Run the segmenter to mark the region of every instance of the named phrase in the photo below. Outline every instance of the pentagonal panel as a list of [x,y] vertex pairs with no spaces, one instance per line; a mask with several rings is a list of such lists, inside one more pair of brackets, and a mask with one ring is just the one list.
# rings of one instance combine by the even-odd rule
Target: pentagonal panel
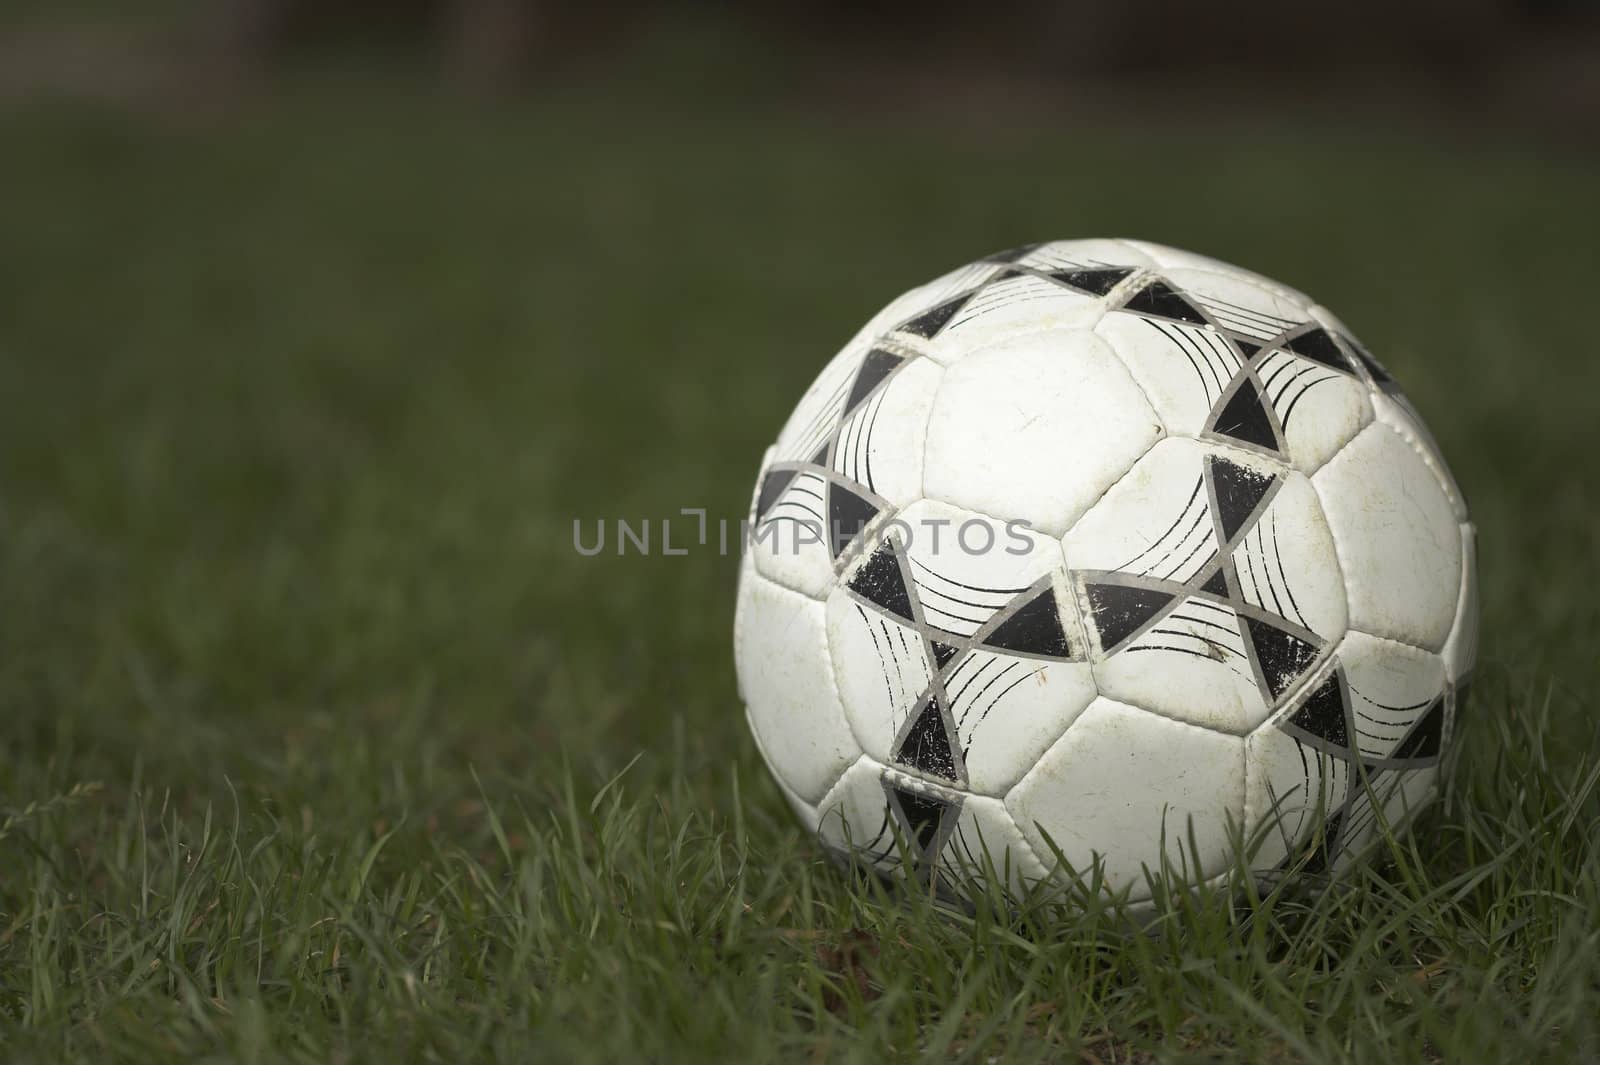
[[999,800],[945,788],[863,757],[851,767],[819,805],[819,834],[824,844],[843,856],[885,872],[898,872],[926,883],[933,879],[948,887],[983,881],[993,872],[1011,892],[1020,892],[1047,876]]
[[1070,607],[1055,594],[1061,554],[1055,541],[934,500],[915,502],[884,527],[828,599],[828,634],[843,702],[866,751],[884,763],[977,791],[1001,794],[1094,696],[1082,632]]
[[735,656],[740,688],[746,701],[749,720],[775,775],[807,802],[815,802],[859,752],[837,694],[828,651],[823,604],[761,578],[747,563],[741,574],[735,622]]
[[934,362],[889,348],[870,345],[848,350],[824,371],[784,430],[759,478],[753,509],[751,544],[759,572],[780,584],[820,598],[832,584],[847,549],[864,528],[920,493],[926,424],[942,371]]
[[1069,572],[1098,659],[1095,670],[1100,690],[1113,698],[1207,727],[1242,733],[1258,724],[1345,629],[1345,608],[1341,577],[1331,540],[1308,480],[1279,466],[1187,439],[1161,441],[1082,518],[1062,542]]
[[927,495],[1005,520],[1021,520],[1041,531],[1061,535],[1163,432],[1158,418],[1109,346],[1089,332],[1051,329],[1012,338],[968,355],[948,371],[936,398],[929,426],[924,484]]
[[1450,681],[1459,686],[1471,677],[1476,665],[1478,649],[1479,608],[1475,526],[1469,523],[1460,526],[1463,560],[1461,584],[1454,621],[1442,653]]
[[1436,476],[1411,444],[1386,425],[1373,423],[1312,478],[1337,549],[1347,591],[1351,627],[1433,650],[1441,649],[1451,628],[1461,587],[1462,545],[1453,510]]
[[[1218,873],[1229,861],[1229,817],[1236,823],[1243,817],[1244,785],[1244,740],[1171,720],[1102,697],[1093,702],[1007,797],[1006,806],[1042,861],[1050,853],[1047,836],[1077,872],[1086,872],[1100,859],[1110,889],[1132,888],[1132,898],[1146,895],[1143,868],[1159,869],[1164,844],[1170,864],[1194,881]],[[1191,834],[1198,851],[1189,849]]]

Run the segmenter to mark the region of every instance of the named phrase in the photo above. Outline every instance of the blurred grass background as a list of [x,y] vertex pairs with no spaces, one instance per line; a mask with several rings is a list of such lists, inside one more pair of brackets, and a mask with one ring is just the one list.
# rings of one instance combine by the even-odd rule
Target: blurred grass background
[[[746,737],[730,670],[734,560],[700,549],[685,557],[577,557],[572,521],[665,519],[691,506],[737,522],[764,446],[824,359],[881,303],[953,265],[1026,240],[1095,235],[1141,236],[1238,262],[1316,294],[1385,359],[1428,419],[1462,483],[1480,530],[1485,659],[1462,771],[1479,789],[1424,824],[1420,846],[1522,821],[1504,779],[1584,779],[1595,753],[1600,515],[1594,324],[1597,161],[1584,103],[1551,95],[1537,122],[1503,121],[1495,103],[1446,114],[1419,96],[1341,109],[1300,95],[1277,103],[1213,78],[1163,102],[1126,70],[1061,84],[1034,68],[906,80],[807,37],[701,12],[580,48],[571,69],[454,78],[413,28],[366,49],[307,30],[294,48],[168,67],[125,47],[126,18],[15,8],[16,41],[82,40],[0,92],[0,1027],[22,1059],[444,1057],[731,1060],[979,1054],[986,1020],[1017,1026],[1007,1053],[1295,1055],[1295,1039],[1210,989],[1216,1018],[1191,1031],[1163,1011],[1099,992],[1047,1022],[1040,974],[988,973],[958,1007],[885,958],[855,990],[850,938],[866,906],[792,828]],[[1546,994],[1582,1016],[1600,995],[1594,963],[1556,991],[1506,974],[1540,972],[1594,914],[1596,806],[1580,789],[1540,868],[1565,884],[1495,883],[1477,913],[1531,892],[1543,901],[1499,974],[1469,923],[1425,930],[1448,968],[1512,1019],[1487,1037],[1459,985],[1406,1008],[1438,1026],[1322,1033],[1300,1049],[1457,1048],[1594,1052]],[[663,857],[636,839],[606,874],[553,904],[527,883],[530,853],[606,851],[606,823],[684,833]],[[787,959],[695,933],[693,916],[652,917],[656,949],[611,891],[716,914],[838,944]],[[960,950],[960,932],[895,930],[934,960]],[[588,798],[632,761],[617,785],[647,828]],[[1350,983],[1349,1023],[1399,1007]],[[1441,877],[1475,862],[1466,843],[1438,847]],[[431,913],[407,933],[360,916]],[[601,910],[622,947],[595,962]],[[1093,104],[1121,76],[1133,87],[1112,106]]]

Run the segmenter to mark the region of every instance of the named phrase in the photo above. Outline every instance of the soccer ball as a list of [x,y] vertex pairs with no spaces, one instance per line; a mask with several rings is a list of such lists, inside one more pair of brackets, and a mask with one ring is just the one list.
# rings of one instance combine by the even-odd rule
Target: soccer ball
[[1337,872],[1359,861],[1435,796],[1476,656],[1475,530],[1436,444],[1389,374],[1334,315],[1291,288],[1214,259],[1135,240],[1078,240],[1025,246],[974,262],[893,300],[822,370],[762,460],[741,567],[734,644],[741,695],[759,750],[795,812],[829,849],[884,872],[940,887],[998,878],[1013,892],[1041,883],[1091,883],[1137,906],[1174,875],[1191,884],[1292,868]]

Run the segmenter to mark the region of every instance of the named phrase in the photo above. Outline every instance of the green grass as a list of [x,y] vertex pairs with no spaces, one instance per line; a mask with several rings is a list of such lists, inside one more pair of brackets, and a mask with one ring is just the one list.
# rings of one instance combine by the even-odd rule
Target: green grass
[[[1512,146],[1287,126],[943,127],[934,119],[838,122],[777,107],[723,103],[677,113],[651,88],[570,88],[541,101],[483,107],[363,80],[310,83],[217,126],[33,107],[0,120],[0,1058],[22,1061],[887,1061],[1591,1061],[1600,1051],[1600,752],[1594,725],[1600,543],[1594,248],[1600,245],[1594,161]],[[1235,910],[1216,899],[1174,903],[1157,937],[1045,902],[955,918],[839,874],[793,823],[748,741],[730,670],[733,559],[575,557],[571,519],[665,517],[688,505],[737,518],[763,446],[822,360],[884,299],[952,264],[1029,238],[1140,235],[1242,262],[1314,292],[1352,324],[1404,381],[1451,458],[1481,529],[1485,656],[1450,798],[1378,865],[1317,898],[1290,893]]]

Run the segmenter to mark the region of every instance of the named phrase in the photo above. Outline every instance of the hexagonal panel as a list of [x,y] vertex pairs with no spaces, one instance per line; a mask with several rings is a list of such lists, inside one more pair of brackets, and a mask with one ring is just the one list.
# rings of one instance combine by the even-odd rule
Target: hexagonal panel
[[828,361],[800,398],[777,437],[774,458],[778,461],[799,461],[811,459],[820,446],[829,440],[845,410],[850,391],[872,346],[870,340],[857,337],[845,346]]
[[961,739],[970,790],[985,794],[1002,796],[1098,695],[1090,665],[1083,662],[1049,661],[976,649],[953,660],[941,678],[949,699],[955,730]]
[[969,880],[981,883],[988,879],[990,869],[1012,894],[1020,894],[1049,876],[1047,869],[1036,857],[999,799],[969,794],[961,803],[960,814],[945,847],[938,854],[940,872],[954,883]]
[[769,446],[764,451],[755,477],[745,515],[745,520],[750,526],[755,523],[756,510],[760,502],[760,492],[763,480],[762,473],[775,461],[776,453],[776,446]]
[[1246,738],[1246,792],[1245,821],[1248,839],[1253,847],[1252,869],[1269,871],[1300,855],[1303,848],[1313,843],[1319,830],[1326,832],[1330,816],[1342,815],[1352,778],[1352,762],[1267,724]]
[[1074,330],[1047,330],[1011,338],[969,354],[948,371],[936,397],[928,431],[924,486],[929,496],[1005,520],[1022,520],[1043,532],[1060,535],[1163,433],[1160,421],[1116,355],[1093,333]]
[[1355,749],[1366,759],[1379,760],[1390,758],[1430,711],[1440,714],[1441,730],[1446,681],[1443,662],[1438,655],[1401,643],[1352,631],[1341,641],[1335,656],[1344,673],[1350,707],[1350,722]]
[[958,269],[900,296],[872,319],[856,339],[892,344],[926,355],[948,365],[1015,332],[1064,327],[1090,327],[1103,310],[1102,299],[1115,284],[1133,274],[1147,258],[1112,240],[1050,242],[1002,251]]
[[1453,509],[1437,477],[1412,445],[1390,427],[1377,423],[1369,426],[1312,478],[1337,549],[1347,591],[1351,627],[1432,650],[1441,649],[1452,626],[1461,589],[1462,543]]
[[1228,384],[1244,365],[1243,354],[1210,326],[1176,323],[1122,311],[1111,311],[1095,325],[1096,334],[1106,340],[1144,392],[1171,433],[1196,437],[1204,431],[1212,408],[1219,402]]
[[1269,292],[1292,305],[1310,306],[1310,297],[1292,287],[1253,271],[1212,257],[1147,241],[1137,240],[1121,240],[1117,242],[1135,250],[1149,258],[1152,265],[1166,273],[1190,272],[1222,276],[1230,279],[1246,282]]
[[[1001,264],[979,260],[953,269],[930,281],[907,290],[886,305],[871,318],[857,336],[858,340],[875,340],[888,337],[903,325],[912,322],[950,300],[975,289],[1004,269]],[[915,331],[898,332],[893,341],[927,352],[928,338]]]
[[883,786],[882,766],[864,754],[850,766],[817,805],[819,838],[824,845],[841,855],[884,872],[893,871],[901,865],[902,849],[933,844],[935,836],[944,829],[942,807],[910,803],[910,816],[919,818],[908,832],[900,819],[898,809],[890,805]]
[[1302,744],[1267,726],[1249,740],[1249,796],[1247,812],[1257,846],[1251,867],[1263,873],[1282,869],[1305,858],[1308,873],[1339,872],[1351,867],[1379,841],[1384,824],[1397,836],[1437,795],[1438,769],[1433,765],[1402,769],[1378,768],[1359,773],[1347,762]]
[[1294,330],[1309,321],[1308,301],[1289,298],[1284,288],[1259,276],[1230,267],[1197,268],[1173,265],[1160,268],[1161,276],[1198,306],[1213,323],[1225,330],[1264,343]]
[[1135,242],[1117,239],[1087,238],[1083,239],[1051,241],[1032,246],[1014,260],[1017,265],[1045,271],[1056,271],[1105,267],[1147,267],[1155,265],[1155,260]]
[[1257,867],[1270,867],[1299,854],[1321,834],[1312,866],[1324,869],[1342,855],[1355,855],[1364,844],[1363,831],[1383,809],[1398,787],[1411,804],[1422,800],[1417,782],[1436,770],[1447,739],[1449,698],[1442,659],[1427,651],[1353,631],[1340,644],[1329,662],[1297,693],[1291,705],[1247,739],[1247,815],[1252,833],[1266,834]]
[[1071,569],[1126,572],[1180,582],[1188,581],[1215,556],[1216,529],[1211,515],[1205,480],[1206,448],[1191,439],[1173,438],[1157,442],[1126,474],[1119,478],[1063,538],[1064,554]]
[[762,743],[761,736],[746,707],[746,718],[759,753],[769,769],[769,776],[798,820],[807,831],[816,832],[819,826],[819,816],[816,806],[807,802],[770,769],[774,764],[774,759]]
[[846,350],[849,358],[830,364],[785,429],[759,479],[752,511],[751,551],[763,576],[819,599],[833,583],[845,551],[861,529],[920,494],[927,418],[943,371],[934,362],[879,346]]
[[1346,325],[1326,307],[1315,305],[1310,308],[1312,319],[1338,340],[1359,370],[1362,377],[1375,393],[1385,395],[1399,395],[1398,384],[1384,367]]
[[841,700],[865,751],[881,761],[890,761],[897,737],[926,702],[936,669],[912,620],[888,610],[880,610],[842,588],[834,591],[827,600],[827,633]]
[[927,422],[943,374],[938,365],[924,358],[903,359],[897,362],[884,355],[870,355],[853,384],[852,402],[840,423],[829,460],[830,469],[896,506],[903,506],[920,495],[922,486],[922,460]]
[[[1228,821],[1240,822],[1244,809],[1244,740],[1175,721],[1101,697],[1088,708],[1007,797],[1006,807],[1041,861],[1052,853],[1044,840],[1047,834],[1074,869],[1083,873],[1101,859],[1110,889],[1131,888],[1131,898],[1145,897],[1144,868],[1158,869],[1164,844],[1171,865],[1193,880],[1215,875],[1231,861]],[[1189,849],[1191,832],[1199,852]]]
[[1103,310],[1100,296],[1059,282],[1049,275],[1012,268],[1001,271],[970,295],[954,313],[928,349],[930,357],[948,366],[968,355],[1020,333],[1036,332],[1042,329],[1091,328]]
[[882,762],[980,792],[1001,794],[1094,696],[1092,674],[1084,660],[1085,642],[1077,618],[1055,593],[1061,554],[1054,541],[936,501],[922,500],[905,509],[881,530],[872,551],[863,554],[828,600],[828,635],[844,704],[866,751]]
[[983,881],[991,869],[1012,892],[1020,892],[1047,876],[1046,868],[1037,860],[999,800],[939,787],[864,757],[854,763],[819,805],[819,835],[824,845],[851,859],[884,872],[898,872],[926,882],[936,877],[947,886]]
[[1149,397],[1171,433],[1214,438],[1286,460],[1304,472],[1314,471],[1373,418],[1365,382],[1347,353],[1297,305],[1253,283],[1216,274],[1177,270],[1161,274],[1164,283],[1178,290],[1196,312],[1191,322],[1138,312],[1134,305],[1108,313],[1095,328],[1112,346]]
[[775,775],[807,802],[817,801],[859,751],[836,691],[827,642],[823,604],[772,583],[756,573],[747,561],[741,572],[734,633],[736,668],[750,723]]
[[1277,347],[1255,361],[1265,400],[1281,423],[1288,458],[1301,472],[1312,473],[1323,465],[1373,419],[1371,395],[1355,373]]
[[1046,575],[1061,568],[1061,551],[1054,539],[1020,526],[1008,528],[1003,521],[937,500],[921,499],[904,508],[883,532],[896,538],[907,560],[916,598],[929,625],[947,634],[970,636],[984,626],[996,613]]
[[762,481],[770,486],[781,477],[782,484],[770,490],[768,498],[757,501],[759,517],[751,523],[746,553],[759,573],[768,580],[817,600],[823,598],[835,580],[835,566],[827,536],[828,523],[826,512],[830,490],[830,477],[822,468],[778,470],[767,469]]
[[1377,420],[1395,430],[1414,447],[1437,479],[1448,500],[1457,522],[1466,522],[1468,515],[1466,505],[1459,487],[1443,458],[1437,442],[1414,406],[1402,395],[1397,392],[1390,394],[1379,393],[1373,397],[1373,404]]
[[1341,832],[1342,845],[1333,865],[1334,872],[1343,871],[1361,860],[1382,841],[1385,827],[1392,836],[1400,837],[1417,816],[1437,799],[1439,772],[1435,765],[1420,768],[1369,774],[1367,784],[1353,800],[1349,814]]
[[1098,654],[1094,673],[1103,694],[1198,725],[1242,734],[1257,725],[1343,631],[1346,618],[1341,577],[1332,542],[1308,479],[1275,464],[1192,440],[1175,438],[1159,442],[1062,540],[1080,611]]

